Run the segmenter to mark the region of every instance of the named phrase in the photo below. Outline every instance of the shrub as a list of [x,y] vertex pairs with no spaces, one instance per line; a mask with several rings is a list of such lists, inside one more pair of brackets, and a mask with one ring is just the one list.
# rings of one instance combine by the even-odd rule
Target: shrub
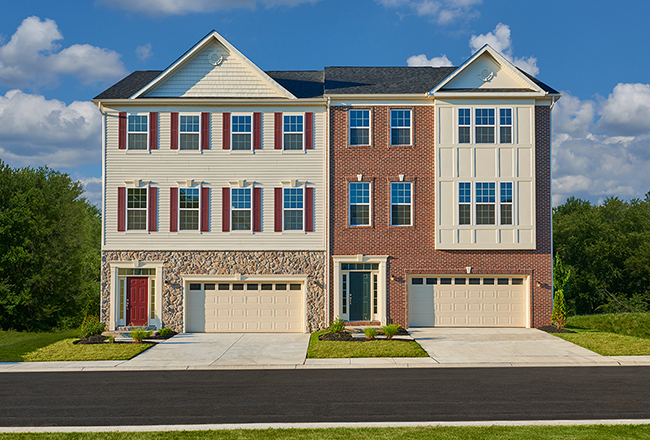
[[144,339],[152,335],[152,331],[148,331],[143,328],[136,327],[131,330],[130,335],[133,340],[137,343],[141,343],[143,339]]
[[94,336],[101,335],[101,333],[105,331],[105,324],[99,321],[99,318],[96,316],[87,316],[84,320],[81,326],[80,333],[80,337],[85,339]]
[[173,330],[170,328],[163,328],[158,331],[158,334],[162,337],[166,338],[167,337],[173,333]]
[[108,339],[109,343],[114,343],[115,341],[115,336],[112,334],[111,334],[107,336],[107,341]]
[[383,325],[382,330],[386,336],[387,339],[391,339],[398,333],[401,328],[401,325],[397,324],[390,324],[385,326],[384,327]]
[[374,338],[377,334],[377,329],[372,327],[369,327],[364,329],[364,334],[365,334],[367,339],[374,339]]
[[554,297],[553,308],[551,320],[559,328],[563,328],[566,323],[567,312],[566,311],[566,306],[563,291],[563,289],[556,289]]
[[333,321],[330,325],[330,330],[334,333],[340,333],[344,331],[345,329],[345,321],[341,318],[337,318],[337,319]]

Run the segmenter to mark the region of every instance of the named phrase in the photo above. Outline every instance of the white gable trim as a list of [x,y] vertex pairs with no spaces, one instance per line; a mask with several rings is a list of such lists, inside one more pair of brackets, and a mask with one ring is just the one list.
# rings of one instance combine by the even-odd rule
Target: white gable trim
[[474,54],[439,84],[428,93],[431,95],[437,93],[456,77],[477,59],[486,52],[507,72],[511,74],[514,78],[524,86],[529,87],[533,90],[543,94],[547,93],[535,83],[523,74],[509,61],[493,48],[487,44],[486,44]]
[[184,55],[171,65],[164,72],[133,95],[128,99],[135,99],[151,90],[166,79],[189,59],[192,57],[211,41],[215,39],[242,60],[246,64],[264,81],[274,88],[280,93],[290,99],[298,99],[268,75],[252,62],[217,32],[213,31]]

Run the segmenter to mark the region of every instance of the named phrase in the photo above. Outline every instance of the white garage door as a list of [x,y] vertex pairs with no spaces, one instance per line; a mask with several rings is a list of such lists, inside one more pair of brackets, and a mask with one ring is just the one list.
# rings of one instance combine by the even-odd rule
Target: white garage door
[[187,315],[186,332],[304,332],[303,285],[299,283],[190,283],[187,290]]
[[524,277],[455,277],[417,276],[409,278],[409,326],[435,327],[526,327],[526,285]]

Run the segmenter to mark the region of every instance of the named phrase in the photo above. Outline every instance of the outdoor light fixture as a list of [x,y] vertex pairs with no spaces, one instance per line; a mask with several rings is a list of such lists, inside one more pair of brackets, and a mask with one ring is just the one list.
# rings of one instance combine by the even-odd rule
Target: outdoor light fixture
[[542,286],[541,282],[537,281],[536,283],[536,287],[540,288]]

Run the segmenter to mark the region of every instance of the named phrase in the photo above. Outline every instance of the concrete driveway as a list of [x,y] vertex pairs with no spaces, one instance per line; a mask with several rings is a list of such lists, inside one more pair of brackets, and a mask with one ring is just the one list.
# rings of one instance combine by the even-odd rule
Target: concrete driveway
[[310,334],[268,333],[189,333],[177,335],[170,339],[158,344],[140,355],[122,364],[120,368],[137,368],[148,367],[177,369],[185,367],[190,368],[200,368],[226,366],[248,366],[299,365],[304,363],[309,341]]

